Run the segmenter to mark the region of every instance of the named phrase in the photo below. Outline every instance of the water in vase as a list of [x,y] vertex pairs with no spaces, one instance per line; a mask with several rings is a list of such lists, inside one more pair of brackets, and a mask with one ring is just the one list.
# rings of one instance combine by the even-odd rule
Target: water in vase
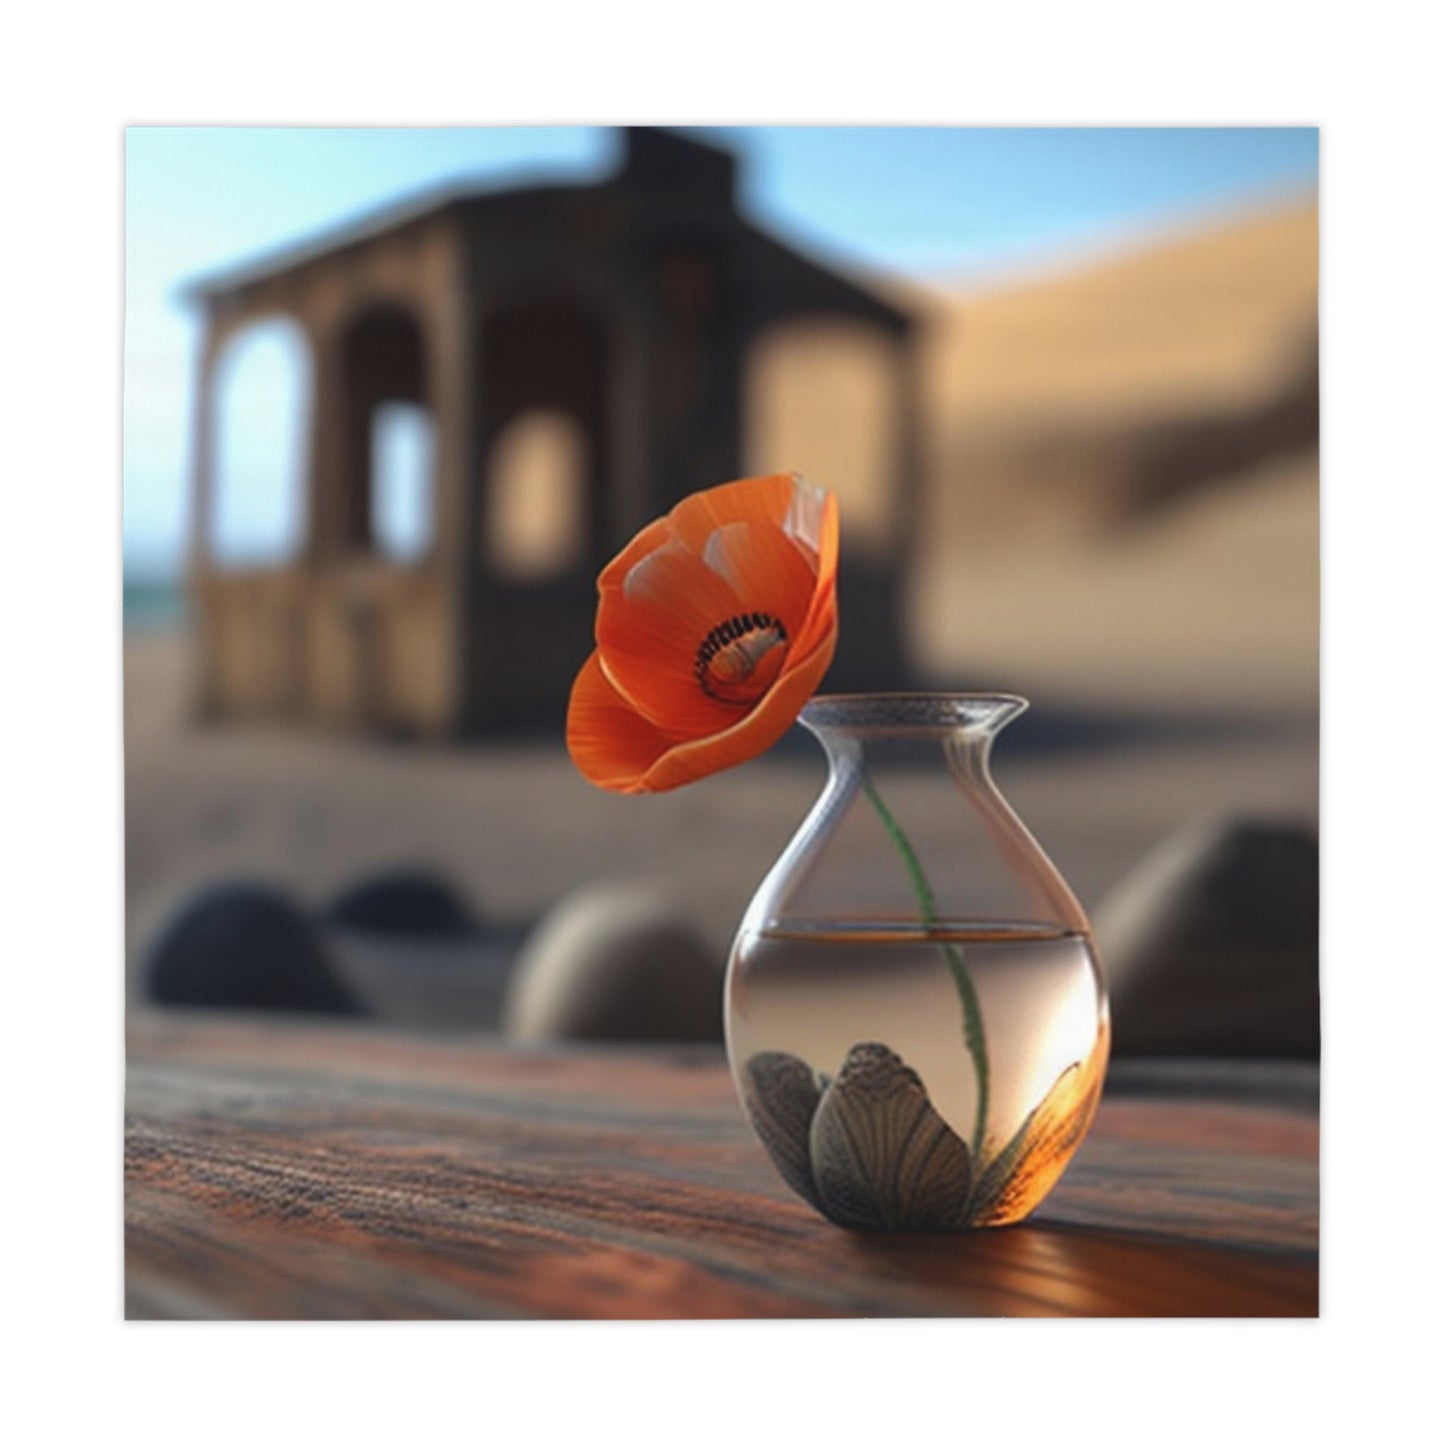
[[1108,1049],[1107,1007],[1101,975],[1088,937],[1050,925],[970,923],[927,928],[895,924],[745,929],[735,944],[728,980],[727,1042],[732,1068],[752,1123],[787,1182],[835,1222],[859,1228],[953,1230],[1011,1223],[1027,1214],[1052,1187],[1085,1134],[1097,1103]]

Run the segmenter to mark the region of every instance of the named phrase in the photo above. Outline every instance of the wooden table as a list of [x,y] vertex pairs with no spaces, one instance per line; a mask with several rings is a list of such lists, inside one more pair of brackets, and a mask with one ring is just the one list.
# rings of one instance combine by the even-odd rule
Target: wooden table
[[173,1012],[135,1015],[128,1042],[125,1212],[129,1318],[554,1317],[633,1318],[1028,1315],[1312,1315],[1317,1312],[1318,1114],[1304,1101],[1107,1092],[1094,1128],[1064,1179],[1029,1223],[972,1236],[871,1236],[846,1233],[820,1219],[781,1184],[741,1116],[719,1049],[572,1047],[523,1051],[492,1042],[442,1040],[375,1027]]

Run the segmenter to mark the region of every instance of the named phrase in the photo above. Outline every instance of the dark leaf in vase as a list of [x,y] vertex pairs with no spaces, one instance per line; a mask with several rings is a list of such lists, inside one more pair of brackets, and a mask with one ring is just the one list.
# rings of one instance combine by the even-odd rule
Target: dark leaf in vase
[[971,1168],[968,1146],[937,1114],[918,1075],[882,1043],[855,1044],[839,1074],[826,1090],[812,1123],[811,1150],[814,1179],[823,1210],[834,1222],[853,1228],[876,1230],[954,1231],[966,1227]]
[[748,1111],[753,1126],[786,1182],[816,1208],[821,1208],[809,1160],[809,1130],[820,1098],[819,1088],[811,1068],[796,1056],[780,1051],[767,1051],[753,1056],[746,1065]]

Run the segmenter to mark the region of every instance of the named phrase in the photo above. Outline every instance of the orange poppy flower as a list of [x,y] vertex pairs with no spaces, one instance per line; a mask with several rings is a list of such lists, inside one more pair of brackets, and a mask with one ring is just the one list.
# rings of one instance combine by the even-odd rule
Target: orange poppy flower
[[596,786],[622,793],[663,792],[748,760],[766,750],[785,733],[821,682],[833,656],[837,635],[836,578],[839,528],[837,498],[792,473],[735,481],[692,495],[642,530],[600,574],[595,649],[573,685],[567,721],[567,747],[579,771]]

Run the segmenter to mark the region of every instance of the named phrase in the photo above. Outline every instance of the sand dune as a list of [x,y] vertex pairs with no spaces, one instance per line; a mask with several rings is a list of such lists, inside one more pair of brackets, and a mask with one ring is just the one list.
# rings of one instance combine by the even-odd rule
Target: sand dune
[[933,673],[1137,705],[1290,710],[1314,706],[1318,679],[1317,208],[1312,202],[1228,221],[1060,274],[990,292],[934,295],[927,367],[930,421],[925,547],[913,580],[912,615],[920,662]]
[[976,428],[1037,425],[1040,419],[1127,424],[1213,406],[1246,405],[1282,386],[1317,327],[1318,209],[1312,201],[1210,223],[1193,232],[1137,244],[1115,256],[1028,281],[986,290],[966,287],[922,293],[932,322],[928,368],[934,412],[947,417],[952,436]]

